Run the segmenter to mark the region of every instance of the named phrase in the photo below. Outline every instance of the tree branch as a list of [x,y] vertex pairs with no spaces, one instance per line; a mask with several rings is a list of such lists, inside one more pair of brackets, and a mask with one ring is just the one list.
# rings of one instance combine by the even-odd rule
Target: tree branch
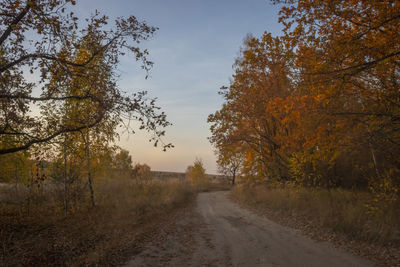
[[45,59],[55,61],[57,61],[63,64],[64,64],[77,67],[84,67],[90,63],[96,56],[100,54],[110,46],[116,39],[120,37],[120,35],[117,35],[112,38],[104,45],[94,53],[91,56],[88,60],[83,63],[77,63],[70,61],[58,58],[56,56],[47,54],[35,53],[28,54],[24,55],[19,58],[0,67],[0,73],[1,73],[11,68],[28,59]]
[[23,18],[29,11],[32,5],[28,4],[26,6],[21,12],[11,23],[8,27],[3,33],[0,38],[0,45],[2,45],[5,40],[6,40],[11,33],[13,29]]
[[47,142],[63,133],[76,132],[86,128],[91,128],[97,125],[103,119],[104,113],[101,113],[101,114],[94,122],[90,124],[86,124],[81,126],[69,128],[63,128],[46,137],[37,139],[31,140],[24,144],[16,147],[3,149],[0,149],[0,155],[12,153],[28,149],[29,148],[34,144],[43,143]]

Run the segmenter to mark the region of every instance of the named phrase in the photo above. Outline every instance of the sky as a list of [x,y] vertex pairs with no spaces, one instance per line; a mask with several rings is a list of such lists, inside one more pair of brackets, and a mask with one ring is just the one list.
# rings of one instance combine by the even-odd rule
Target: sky
[[139,130],[133,135],[121,134],[117,144],[131,153],[134,163],[147,163],[153,170],[182,172],[198,158],[202,159],[207,173],[217,173],[216,158],[212,147],[207,138],[211,135],[207,121],[208,115],[220,109],[223,99],[217,94],[221,85],[228,85],[233,72],[232,66],[247,33],[251,33],[257,38],[267,31],[280,36],[282,27],[278,22],[279,7],[273,5],[267,0],[102,0],[78,0],[77,9],[80,17],[86,17],[96,9],[112,18],[133,15],[151,25],[159,28],[154,37],[142,45],[150,51],[150,58],[154,63],[149,79],[145,79],[146,74],[135,61],[133,54],[124,56],[118,69],[120,75],[119,82],[120,88],[129,93],[146,90],[150,97],[157,97],[157,103],[167,115],[168,119],[173,125],[166,128],[165,143],[171,142],[176,147],[165,152],[159,148],[155,148],[148,141],[150,134]]

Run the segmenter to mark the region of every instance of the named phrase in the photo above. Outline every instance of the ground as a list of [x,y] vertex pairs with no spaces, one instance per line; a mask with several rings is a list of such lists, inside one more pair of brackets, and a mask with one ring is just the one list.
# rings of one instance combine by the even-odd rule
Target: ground
[[162,235],[164,238],[154,240],[146,245],[141,252],[133,257],[125,266],[372,266],[372,263],[360,257],[335,249],[330,243],[314,241],[304,236],[298,231],[280,225],[240,207],[227,198],[227,192],[205,192],[198,195],[196,208],[190,211],[171,228],[168,234]]

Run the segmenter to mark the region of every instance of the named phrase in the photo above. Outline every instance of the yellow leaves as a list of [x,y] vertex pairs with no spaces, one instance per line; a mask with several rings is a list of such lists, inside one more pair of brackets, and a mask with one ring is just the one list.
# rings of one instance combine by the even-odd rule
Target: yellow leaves
[[252,153],[255,153],[251,150],[248,150],[246,154],[246,158],[248,162],[252,162],[254,159],[254,154]]
[[188,166],[185,175],[186,180],[187,180],[193,185],[199,189],[202,187],[206,186],[208,182],[202,160],[200,158],[196,158],[196,159],[193,165]]
[[89,60],[91,56],[91,55],[90,51],[86,48],[85,47],[81,47],[78,52],[75,59],[77,64],[83,64]]

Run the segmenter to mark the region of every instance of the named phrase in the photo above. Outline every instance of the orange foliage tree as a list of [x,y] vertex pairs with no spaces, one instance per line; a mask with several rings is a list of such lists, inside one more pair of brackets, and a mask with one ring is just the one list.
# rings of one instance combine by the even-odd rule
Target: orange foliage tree
[[279,21],[285,26],[283,36],[276,39],[267,33],[258,39],[249,37],[236,63],[235,73],[229,87],[222,91],[225,102],[220,110],[209,116],[212,135],[210,139],[218,153],[225,154],[224,147],[233,144],[241,147],[247,156],[243,169],[251,175],[261,176],[265,179],[284,181],[289,180],[305,186],[344,187],[367,187],[396,189],[400,187],[400,96],[399,84],[400,78],[400,2],[363,0],[343,1],[275,0],[275,4],[282,5]]
[[212,136],[210,140],[217,149],[217,153],[224,154],[230,151],[229,147],[242,147],[244,157],[243,168],[246,173],[251,173],[260,178],[269,176],[275,178],[288,177],[288,148],[284,141],[291,135],[291,122],[288,117],[292,109],[289,99],[292,88],[291,69],[293,54],[287,45],[286,41],[280,38],[275,38],[266,32],[261,40],[249,36],[245,42],[245,46],[235,64],[235,73],[229,88],[221,87],[221,93],[226,101],[221,110],[209,116],[208,121],[212,123],[211,128]]

